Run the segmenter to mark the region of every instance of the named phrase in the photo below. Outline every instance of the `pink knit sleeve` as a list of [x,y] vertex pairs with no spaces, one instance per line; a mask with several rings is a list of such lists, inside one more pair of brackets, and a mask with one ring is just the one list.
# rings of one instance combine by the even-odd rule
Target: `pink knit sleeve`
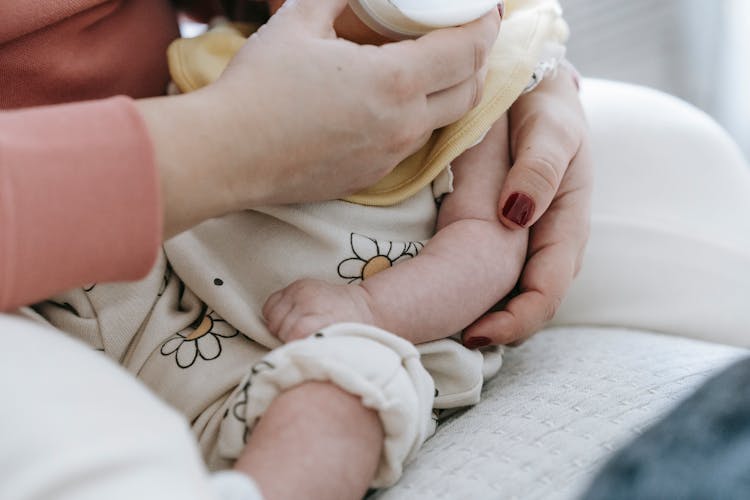
[[8,310],[40,300],[60,291],[93,282],[134,280],[144,276],[153,264],[161,241],[162,223],[159,187],[152,146],[144,124],[132,100],[123,96],[105,100],[12,111],[0,112],[0,310]]

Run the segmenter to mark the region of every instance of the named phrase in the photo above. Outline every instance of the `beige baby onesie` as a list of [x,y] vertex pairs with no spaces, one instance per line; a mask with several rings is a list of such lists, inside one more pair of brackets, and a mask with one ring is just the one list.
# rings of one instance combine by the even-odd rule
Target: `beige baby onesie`
[[[147,279],[137,283],[96,285],[68,292],[35,307],[36,312],[58,328],[68,331],[114,358],[189,418],[210,469],[228,468],[240,453],[252,427],[278,393],[307,380],[327,380],[360,397],[365,405],[378,410],[387,438],[373,487],[392,485],[435,427],[434,409],[458,408],[478,402],[483,381],[499,371],[502,360],[499,347],[480,352],[466,349],[457,340],[445,339],[417,346],[378,328],[360,324],[337,324],[323,329],[309,338],[283,345],[265,326],[260,309],[270,294],[301,278],[313,278],[339,284],[359,282],[378,271],[415,257],[434,233],[437,214],[436,197],[450,190],[449,163],[483,136],[527,85],[546,49],[561,46],[567,33],[556,2],[551,0],[508,1],[508,14],[491,60],[492,65],[482,104],[459,122],[436,133],[429,144],[380,183],[348,199],[319,203],[260,208],[208,221],[164,244],[164,254]],[[236,29],[227,25],[196,39],[178,41],[170,50],[171,71],[182,91],[189,91],[214,79],[244,39]]]

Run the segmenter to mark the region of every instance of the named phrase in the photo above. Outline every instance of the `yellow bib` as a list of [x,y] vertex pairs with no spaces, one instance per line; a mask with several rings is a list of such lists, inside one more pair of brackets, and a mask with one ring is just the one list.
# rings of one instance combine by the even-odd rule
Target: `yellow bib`
[[[528,84],[547,44],[563,44],[567,38],[568,28],[561,16],[561,9],[556,0],[506,0],[506,13],[498,39],[489,57],[489,69],[482,100],[479,105],[458,121],[435,132],[426,144],[417,152],[402,162],[389,174],[374,185],[347,198],[351,202],[365,205],[384,206],[396,204],[411,196],[430,183],[463,152],[477,143],[519,96]],[[209,84],[217,79],[257,26],[232,24],[217,27],[196,38],[175,40],[168,49],[168,60],[172,79],[182,92],[189,92]]]

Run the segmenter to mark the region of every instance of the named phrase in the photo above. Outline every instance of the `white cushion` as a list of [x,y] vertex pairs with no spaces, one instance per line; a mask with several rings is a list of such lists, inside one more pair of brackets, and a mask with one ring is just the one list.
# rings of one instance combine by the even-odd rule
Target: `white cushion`
[[591,235],[582,270],[555,319],[555,325],[603,325],[656,331],[746,347],[750,347],[750,169],[736,145],[722,129],[708,116],[684,102],[656,91],[632,85],[594,80],[584,80],[582,97],[591,127],[596,175],[593,194]]
[[646,426],[655,421],[711,374],[747,353],[744,349],[682,338],[628,330],[604,328],[561,329],[543,331],[521,347],[509,351],[501,373],[486,386],[482,402],[442,425],[434,437],[428,440],[416,461],[407,468],[400,482],[374,497],[380,499],[542,499],[547,500],[575,498],[612,451],[641,432]]

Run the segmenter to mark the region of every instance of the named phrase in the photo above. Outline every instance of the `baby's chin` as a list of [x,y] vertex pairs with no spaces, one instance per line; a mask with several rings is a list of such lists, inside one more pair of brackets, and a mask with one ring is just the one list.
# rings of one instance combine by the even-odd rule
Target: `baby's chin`
[[334,23],[334,28],[338,36],[358,44],[367,45],[382,45],[392,41],[392,40],[374,31],[361,21],[351,9],[347,6]]
[[[351,9],[347,6],[340,16],[335,20],[334,27],[337,35],[342,38],[358,44],[367,45],[381,45],[393,41],[374,31],[361,21]],[[271,14],[274,14],[283,5],[284,0],[267,0]]]

